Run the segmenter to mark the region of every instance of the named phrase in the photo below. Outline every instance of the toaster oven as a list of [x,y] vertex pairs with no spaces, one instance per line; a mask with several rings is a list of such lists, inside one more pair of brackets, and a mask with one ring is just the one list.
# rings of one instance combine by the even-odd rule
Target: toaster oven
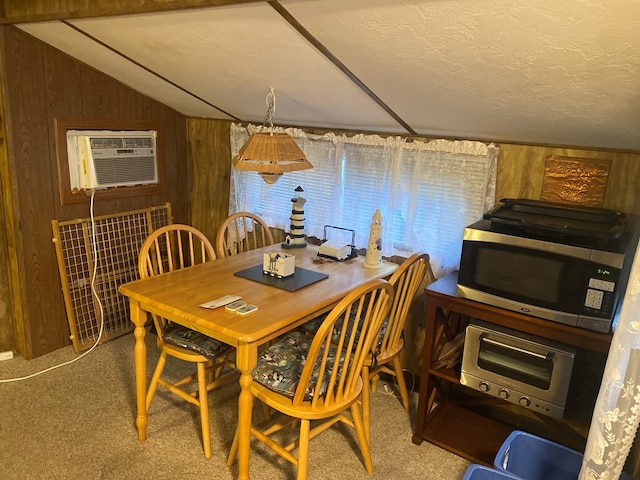
[[573,347],[547,339],[523,333],[500,326],[474,320],[466,328],[460,380],[461,384],[490,395],[557,419],[563,418],[568,391],[576,352]]

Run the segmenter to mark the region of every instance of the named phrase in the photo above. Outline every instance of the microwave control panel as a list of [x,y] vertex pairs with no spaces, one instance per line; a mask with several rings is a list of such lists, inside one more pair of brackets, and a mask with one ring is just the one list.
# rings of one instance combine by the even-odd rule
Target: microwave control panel
[[601,310],[609,311],[613,306],[615,284],[614,282],[591,278],[589,281],[589,289],[588,287],[584,306],[593,309],[600,311]]
[[[616,294],[616,282],[618,279],[615,269],[608,269],[600,267],[598,270],[598,276],[594,275],[589,278],[584,304],[585,309],[587,314],[610,316],[615,306]],[[606,272],[607,276],[604,276]]]
[[602,306],[604,296],[604,292],[600,290],[591,289],[588,289],[585,301],[585,306],[589,308],[594,308],[592,309],[600,310]]

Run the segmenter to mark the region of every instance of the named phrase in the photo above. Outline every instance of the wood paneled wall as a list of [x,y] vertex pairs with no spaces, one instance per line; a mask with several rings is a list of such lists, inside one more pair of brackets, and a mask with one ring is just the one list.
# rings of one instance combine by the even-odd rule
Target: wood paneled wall
[[605,151],[570,148],[556,148],[548,146],[537,146],[517,145],[503,143],[498,145],[500,149],[497,174],[496,197],[497,202],[502,198],[519,198],[540,199],[546,159],[552,155],[580,158],[599,159],[609,159],[611,163],[603,207],[621,211],[632,214],[640,214],[640,154],[615,151]]
[[228,215],[229,211],[230,180],[231,170],[230,133],[230,122],[190,118],[187,123],[189,151],[189,156],[192,161],[192,168],[193,176],[190,187],[191,222],[193,226],[203,232],[214,244],[218,228]]
[[[126,121],[152,121],[161,123],[166,173],[165,194],[150,196],[126,196],[113,200],[95,200],[94,215],[119,212],[171,202],[174,221],[189,223],[189,203],[188,190],[189,168],[185,117],[171,109],[82,64],[11,26],[2,26],[0,32],[6,149],[2,179],[5,221],[3,225],[9,263],[0,276],[0,306],[4,307],[4,315],[0,319],[0,342],[13,341],[18,352],[29,359],[70,344],[69,333],[52,236],[51,219],[63,220],[90,217],[89,202],[62,206],[59,199],[54,126],[54,118]],[[11,345],[0,343],[1,350],[13,349]]]

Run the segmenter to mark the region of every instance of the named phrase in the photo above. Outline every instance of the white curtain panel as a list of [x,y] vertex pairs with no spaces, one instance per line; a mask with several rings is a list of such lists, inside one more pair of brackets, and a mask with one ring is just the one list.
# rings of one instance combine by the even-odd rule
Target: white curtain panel
[[[494,206],[496,167],[499,148],[474,141],[433,140],[429,142],[415,141],[406,138],[359,134],[352,136],[331,134],[313,135],[294,128],[274,128],[279,132],[286,132],[294,138],[314,166],[313,170],[287,173],[273,186],[266,185],[256,173],[232,170],[230,212],[248,210],[261,216],[269,225],[287,230],[289,226],[292,193],[299,184],[304,188],[307,201],[305,205],[306,234],[322,239],[325,225],[354,229],[356,233],[356,247],[363,248],[367,245],[372,216],[378,208],[382,215],[382,254],[407,256],[416,250],[429,253],[434,273],[439,277],[458,268],[464,227],[482,218],[483,213]],[[231,151],[234,156],[253,131],[263,131],[267,127],[231,125]]]
[[598,397],[596,403],[591,423],[581,471],[578,480],[615,480],[619,478],[636,435],[640,418],[640,244],[637,248],[628,286],[623,302],[617,327],[613,336]]

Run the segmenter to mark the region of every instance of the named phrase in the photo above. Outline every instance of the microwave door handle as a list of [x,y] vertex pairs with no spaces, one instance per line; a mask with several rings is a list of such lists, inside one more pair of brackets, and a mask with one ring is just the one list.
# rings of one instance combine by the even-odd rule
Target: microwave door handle
[[504,343],[485,337],[481,340],[490,344],[512,350],[528,355],[536,357],[542,360],[547,360],[549,359],[548,355],[544,355],[534,352],[518,347]]

